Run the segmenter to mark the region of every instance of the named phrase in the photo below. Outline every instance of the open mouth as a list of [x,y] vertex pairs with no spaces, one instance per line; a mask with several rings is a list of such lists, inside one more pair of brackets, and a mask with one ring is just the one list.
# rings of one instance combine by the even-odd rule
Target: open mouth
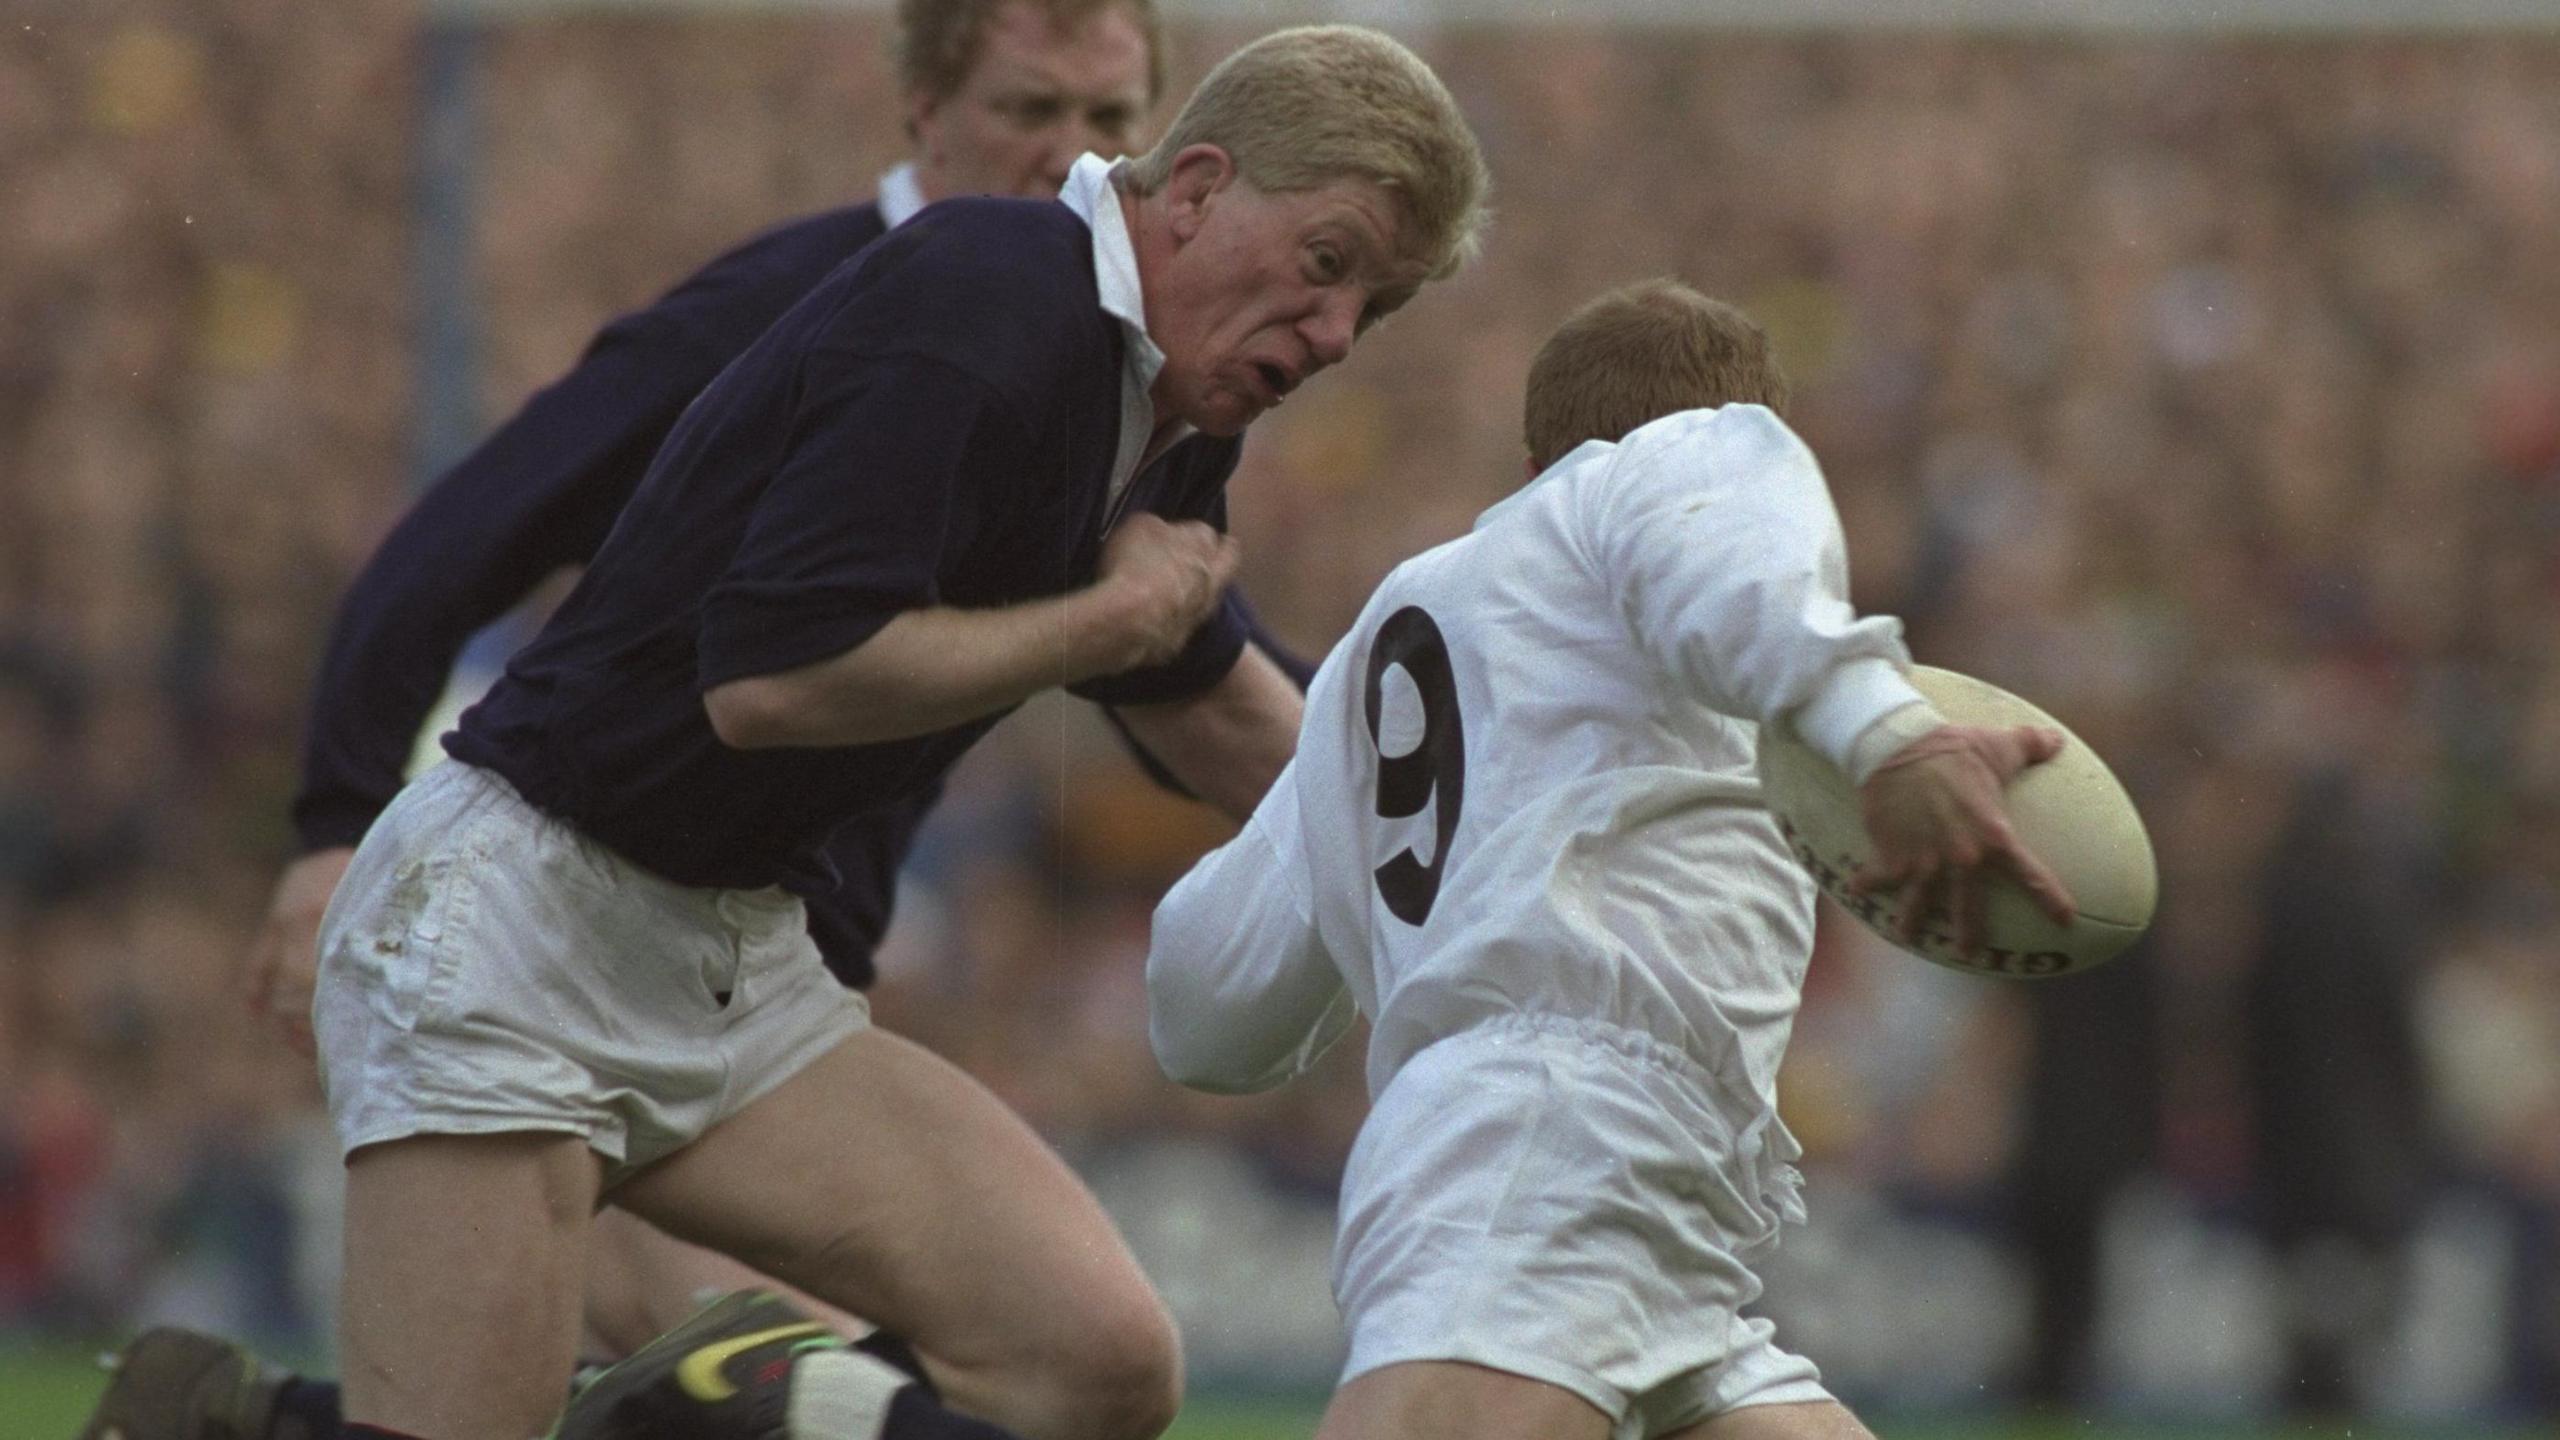
[[1278,366],[1265,362],[1257,362],[1254,368],[1275,403],[1286,397],[1291,387],[1290,377]]

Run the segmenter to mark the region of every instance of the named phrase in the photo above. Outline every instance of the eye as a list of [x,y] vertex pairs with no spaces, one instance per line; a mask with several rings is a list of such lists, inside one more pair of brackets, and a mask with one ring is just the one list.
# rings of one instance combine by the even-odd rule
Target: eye
[[1063,101],[1056,96],[1016,96],[998,106],[1019,128],[1040,129],[1054,124],[1061,118],[1065,108]]
[[1135,111],[1117,104],[1092,108],[1088,114],[1088,122],[1092,130],[1098,134],[1117,138],[1126,134],[1133,124]]
[[1334,246],[1319,243],[1309,248],[1308,271],[1310,278],[1320,284],[1331,284],[1343,279],[1347,272],[1347,263],[1341,251]]

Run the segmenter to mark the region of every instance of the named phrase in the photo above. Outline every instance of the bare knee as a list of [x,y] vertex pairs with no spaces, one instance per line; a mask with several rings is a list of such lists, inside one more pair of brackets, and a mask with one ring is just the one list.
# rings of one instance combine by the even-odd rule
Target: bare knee
[[1061,1427],[1054,1432],[1063,1440],[1153,1440],[1171,1425],[1182,1398],[1182,1361],[1177,1333],[1162,1303],[1150,1296],[1118,1306],[1112,1315],[1092,1317],[1074,1332],[1073,1341],[1054,1360],[1048,1380]]
[[1182,1381],[1180,1347],[1170,1318],[1150,1293],[1109,1306],[1085,1305],[1036,1329],[975,1336],[980,1344],[967,1352],[938,1352],[926,1336],[916,1342],[948,1403],[960,1410],[992,1420],[1032,1440],[1152,1440],[1169,1427],[1180,1404]]

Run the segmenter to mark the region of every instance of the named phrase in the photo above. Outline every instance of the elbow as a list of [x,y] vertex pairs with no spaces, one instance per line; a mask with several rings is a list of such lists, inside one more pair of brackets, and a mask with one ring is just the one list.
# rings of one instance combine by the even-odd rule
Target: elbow
[[1162,1011],[1151,1016],[1149,1031],[1150,1043],[1160,1070],[1169,1079],[1188,1088],[1209,1090],[1211,1076],[1201,1063],[1204,1058],[1193,1051],[1178,1030],[1168,1025]]
[[1271,1088],[1277,1079],[1238,1066],[1249,1046],[1215,1022],[1215,997],[1195,992],[1182,963],[1158,948],[1151,952],[1148,965],[1149,1041],[1159,1067],[1166,1077],[1190,1089],[1219,1094],[1243,1094]]
[[1149,1041],[1158,1066],[1166,1077],[1191,1089],[1215,1089],[1215,1067],[1208,1047],[1198,1043],[1201,1027],[1192,1022],[1191,1007],[1184,1003],[1183,987],[1160,949],[1151,952],[1148,967]]
[[705,692],[702,699],[713,733],[724,746],[739,750],[770,748],[796,743],[788,726],[793,709],[784,688],[770,677],[751,677],[724,683]]
[[1191,1090],[1220,1095],[1245,1095],[1272,1089],[1278,1082],[1279,1076],[1240,1073],[1232,1067],[1233,1057],[1218,1055],[1216,1047],[1177,1035],[1170,1035],[1160,1023],[1150,1026],[1150,1035],[1160,1069],[1171,1080]]

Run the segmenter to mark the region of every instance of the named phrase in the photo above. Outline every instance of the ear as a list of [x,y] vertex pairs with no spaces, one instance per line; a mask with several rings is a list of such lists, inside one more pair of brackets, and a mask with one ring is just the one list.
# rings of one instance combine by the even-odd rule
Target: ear
[[1177,153],[1161,192],[1174,237],[1186,243],[1199,233],[1219,195],[1239,179],[1232,157],[1221,146],[1198,142]]
[[912,90],[906,94],[904,109],[904,127],[909,140],[921,149],[924,147],[927,127],[942,104],[941,98],[930,95],[920,90]]

